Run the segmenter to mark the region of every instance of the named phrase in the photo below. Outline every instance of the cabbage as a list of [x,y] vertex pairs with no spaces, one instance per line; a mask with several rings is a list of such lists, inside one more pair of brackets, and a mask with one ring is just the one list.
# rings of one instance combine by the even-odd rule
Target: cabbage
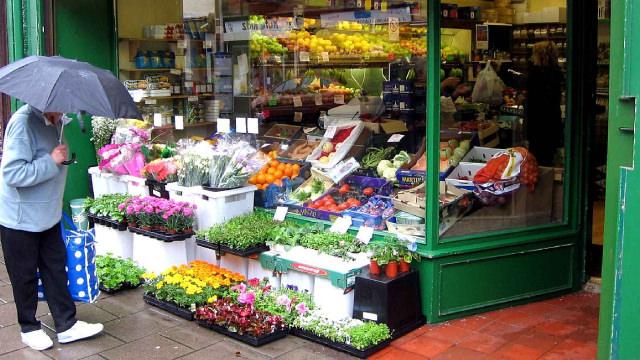
[[391,161],[387,160],[384,160],[380,161],[377,167],[377,172],[379,176],[383,176],[384,170],[388,168],[393,168],[393,164]]
[[404,151],[400,151],[393,159],[393,165],[395,168],[399,168],[408,163],[412,160],[411,159],[410,155],[406,152]]
[[382,177],[389,181],[395,182],[397,180],[396,175],[397,169],[392,167],[385,169],[382,175]]

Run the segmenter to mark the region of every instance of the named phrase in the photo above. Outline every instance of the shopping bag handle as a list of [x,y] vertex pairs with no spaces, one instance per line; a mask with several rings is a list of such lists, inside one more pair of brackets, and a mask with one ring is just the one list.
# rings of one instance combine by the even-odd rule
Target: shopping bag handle
[[67,215],[64,211],[62,214],[61,226],[61,230],[64,234],[65,227],[73,231],[78,231],[78,230],[69,215]]

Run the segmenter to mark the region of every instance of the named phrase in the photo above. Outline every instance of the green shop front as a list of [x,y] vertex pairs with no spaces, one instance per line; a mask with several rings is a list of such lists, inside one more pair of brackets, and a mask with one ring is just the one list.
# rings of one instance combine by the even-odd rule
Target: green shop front
[[[113,71],[137,94],[142,113],[154,126],[154,135],[169,142],[188,137],[206,137],[220,126],[218,119],[249,119],[258,119],[257,140],[270,143],[277,152],[306,160],[334,123],[356,121],[362,130],[345,157],[369,164],[371,148],[393,147],[412,156],[390,177],[378,163],[362,171],[397,183],[393,195],[413,231],[399,235],[416,243],[421,260],[412,264],[419,271],[422,311],[430,324],[579,290],[585,281],[585,243],[590,233],[588,175],[588,152],[592,106],[596,16],[592,2],[568,0],[485,1],[307,0],[278,1],[208,0],[140,0],[36,1],[7,1],[11,59],[33,54],[54,54],[86,61]],[[87,168],[95,165],[94,151],[88,135],[89,120],[85,118],[85,129],[73,128],[67,136],[73,151],[84,155],[70,170],[67,199],[89,195],[90,187]],[[501,182],[507,177],[496,177],[492,196],[473,196],[474,177],[497,152],[515,148],[510,161],[490,174],[502,174],[512,165],[522,173],[517,184]],[[332,210],[315,203],[300,210],[290,206],[288,218],[303,222],[332,223],[336,216],[318,216]],[[279,180],[275,172],[251,180],[260,190]],[[315,162],[325,169],[334,163],[331,149],[323,149]],[[398,236],[383,225],[372,235],[375,242]]]

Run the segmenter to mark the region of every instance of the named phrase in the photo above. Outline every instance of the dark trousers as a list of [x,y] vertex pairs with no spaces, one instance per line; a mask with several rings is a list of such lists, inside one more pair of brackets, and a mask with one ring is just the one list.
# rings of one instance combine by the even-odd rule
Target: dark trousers
[[4,254],[7,271],[11,282],[20,326],[23,333],[39,330],[41,326],[36,317],[38,301],[37,287],[38,283],[37,273],[39,269],[41,280],[45,289],[45,295],[58,333],[63,332],[71,328],[75,323],[76,308],[67,287],[66,258],[66,249],[60,233],[60,224],[48,230],[36,233],[12,229],[0,226],[0,237]]

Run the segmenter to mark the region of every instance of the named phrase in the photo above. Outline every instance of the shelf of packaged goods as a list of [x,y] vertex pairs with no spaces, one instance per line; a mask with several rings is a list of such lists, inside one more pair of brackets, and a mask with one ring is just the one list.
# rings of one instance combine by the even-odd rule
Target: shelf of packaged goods
[[193,97],[211,97],[215,95],[211,93],[202,93],[204,94],[183,95],[162,96],[156,97],[145,97],[141,100],[163,100],[182,99],[187,99]]
[[119,41],[143,42],[171,42],[178,43],[176,42],[185,40],[189,42],[203,42],[203,40],[191,39],[166,39],[144,38],[119,38]]
[[[198,123],[184,124],[184,128],[186,129],[191,128],[196,128],[203,127],[216,126],[216,122],[196,122]],[[175,125],[171,124],[172,125],[165,125],[157,127],[153,127],[153,130],[168,130],[183,131],[175,129]]]

